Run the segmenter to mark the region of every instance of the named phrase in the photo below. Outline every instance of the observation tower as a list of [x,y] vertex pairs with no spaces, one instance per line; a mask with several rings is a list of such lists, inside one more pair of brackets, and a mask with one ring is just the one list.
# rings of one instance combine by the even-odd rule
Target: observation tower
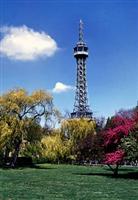
[[80,20],[79,27],[79,40],[74,48],[74,57],[76,58],[77,68],[76,88],[75,95],[75,100],[73,112],[71,114],[71,118],[92,118],[92,112],[89,107],[88,103],[87,90],[86,70],[86,60],[88,56],[88,48],[83,38],[83,24],[82,20]]

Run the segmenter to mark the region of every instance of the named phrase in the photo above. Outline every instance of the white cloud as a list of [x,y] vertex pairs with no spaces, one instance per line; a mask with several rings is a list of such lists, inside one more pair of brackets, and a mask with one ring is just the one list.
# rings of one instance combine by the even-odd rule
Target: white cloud
[[54,93],[59,93],[66,92],[70,90],[73,90],[75,88],[73,86],[62,84],[64,83],[58,82],[55,84],[55,86],[52,91]]
[[0,42],[0,53],[5,56],[6,56],[11,59],[20,60],[33,60],[38,59],[38,58],[43,56],[48,57],[52,56],[57,50],[58,48],[56,43],[54,39],[44,32],[37,32],[30,28],[29,29],[26,25],[19,27],[2,27],[0,30],[3,36]]

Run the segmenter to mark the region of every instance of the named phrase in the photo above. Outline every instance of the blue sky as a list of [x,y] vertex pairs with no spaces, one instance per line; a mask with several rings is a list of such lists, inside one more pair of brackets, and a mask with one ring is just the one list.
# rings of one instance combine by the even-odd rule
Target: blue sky
[[[115,0],[105,0],[101,1],[85,0],[61,0],[57,1],[39,0],[23,0],[19,1],[11,0],[2,0],[0,4],[1,9],[0,14],[0,22],[2,33],[0,37],[4,50],[4,45],[9,48],[1,53],[0,62],[0,73],[1,94],[12,88],[18,87],[22,87],[30,92],[37,89],[41,89],[52,90],[58,82],[63,83],[65,87],[63,91],[57,93],[53,93],[54,101],[55,105],[63,112],[73,110],[74,98],[75,94],[71,87],[75,86],[76,76],[76,63],[73,57],[73,48],[78,40],[78,23],[81,18],[84,23],[84,37],[89,49],[89,57],[87,61],[87,75],[89,96],[89,104],[95,116],[110,116],[123,107],[124,109],[135,107],[138,99],[138,11],[138,1],[129,0],[125,1]],[[18,32],[28,33],[32,36],[39,36],[38,47],[32,55],[37,57],[34,59],[27,59],[26,54],[15,55],[17,51],[12,52],[15,47],[8,46],[11,40],[6,41],[7,37],[17,36]],[[22,44],[26,48],[27,44],[27,51],[31,51],[24,36]],[[51,42],[55,42],[54,46],[46,47],[48,38]],[[44,49],[41,48],[41,41],[44,41]],[[52,51],[50,57],[47,51]],[[6,32],[4,27],[7,28]]]

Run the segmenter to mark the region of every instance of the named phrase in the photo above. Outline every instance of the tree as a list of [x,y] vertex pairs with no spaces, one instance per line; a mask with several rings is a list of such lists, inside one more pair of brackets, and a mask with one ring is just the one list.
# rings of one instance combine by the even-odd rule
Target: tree
[[[104,126],[106,127],[104,133],[103,132],[104,139],[105,153],[105,162],[110,168],[114,173],[114,175],[117,175],[118,173],[118,168],[121,164],[124,159],[129,157],[133,155],[134,155],[135,150],[137,143],[136,139],[132,133],[136,131],[136,124],[138,123],[137,118],[138,120],[137,113],[135,110],[130,111],[132,112],[125,111],[121,112],[123,111],[117,113],[116,116],[112,117],[110,124],[111,124],[111,128],[109,125],[109,120],[108,122],[108,126]],[[116,166],[115,167],[114,169],[112,165]]]
[[[10,154],[12,158],[9,166],[14,167],[18,156],[22,146],[25,141],[30,142],[38,140],[38,133],[37,131],[30,131],[30,127],[35,127],[35,130],[40,128],[40,124],[42,117],[45,122],[45,124],[49,120],[50,120],[53,113],[53,106],[52,99],[51,95],[47,92],[40,90],[36,91],[29,95],[24,89],[14,89],[1,96],[0,97],[0,144],[2,155],[3,153],[4,161]],[[33,133],[31,136],[31,132]]]
[[104,151],[103,150],[103,137],[101,133],[102,130],[104,126],[104,118],[95,118],[94,121],[95,125],[94,132],[92,131],[89,132],[91,133],[86,134],[86,136],[79,140],[77,148],[78,149],[77,160],[79,161],[83,161],[96,164],[100,163],[102,160]]
[[65,141],[60,132],[60,130],[54,130],[50,135],[43,137],[41,141],[42,149],[42,157],[51,162],[58,162],[58,164],[63,161],[66,160],[68,152],[68,143]]
[[135,163],[137,160],[138,162],[138,107],[136,107],[136,108],[132,110],[132,112],[131,117],[133,118],[134,126],[130,133],[129,133],[128,137],[126,137],[122,138],[121,143],[121,148],[125,150],[126,154],[126,157],[127,161]]
[[48,134],[48,130],[43,127],[41,127],[41,126],[38,122],[30,120],[30,122],[26,128],[26,130],[27,134],[25,136],[23,141],[21,145],[20,151],[20,155],[24,157],[24,156],[27,157],[32,157],[32,159],[39,159],[41,156],[42,155],[41,140],[44,136],[44,135]]
[[[64,136],[67,141],[68,141],[68,145],[70,153],[70,158],[72,158],[74,160],[80,161],[85,157],[86,159],[86,155],[85,155],[83,154],[86,149],[86,143],[89,141],[86,139],[91,138],[92,139],[94,134],[96,134],[95,129],[96,125],[95,121],[90,120],[88,119],[83,118],[79,119],[72,119],[64,120],[61,125],[61,132]],[[91,143],[91,139],[89,142]],[[88,154],[88,150],[87,152]],[[89,155],[87,154],[87,156]],[[89,154],[90,156],[90,153]]]

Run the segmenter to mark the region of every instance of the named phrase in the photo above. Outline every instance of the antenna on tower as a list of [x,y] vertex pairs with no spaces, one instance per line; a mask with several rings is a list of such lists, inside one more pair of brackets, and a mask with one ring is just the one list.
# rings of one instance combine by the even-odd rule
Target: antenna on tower
[[83,23],[81,19],[80,18],[79,29],[79,42],[82,43],[83,43]]

